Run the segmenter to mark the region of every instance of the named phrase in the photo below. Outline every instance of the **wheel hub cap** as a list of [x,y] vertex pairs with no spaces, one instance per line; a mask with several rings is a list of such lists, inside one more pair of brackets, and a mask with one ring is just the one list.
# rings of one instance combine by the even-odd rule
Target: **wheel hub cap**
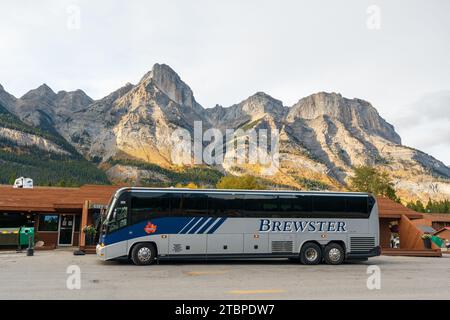
[[318,254],[316,250],[312,248],[308,248],[310,249],[307,249],[306,254],[306,259],[309,261],[313,261],[317,259]]
[[329,256],[330,260],[332,260],[334,262],[339,261],[341,257],[341,253],[339,249],[335,248],[331,248],[329,252]]
[[148,261],[151,257],[151,252],[149,248],[145,247],[144,247],[140,249],[139,249],[138,253],[138,257],[140,261],[144,262]]

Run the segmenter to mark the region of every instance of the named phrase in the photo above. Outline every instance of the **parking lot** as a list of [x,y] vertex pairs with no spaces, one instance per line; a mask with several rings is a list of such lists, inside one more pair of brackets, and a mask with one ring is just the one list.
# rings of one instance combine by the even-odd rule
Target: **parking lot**
[[[332,266],[326,265],[306,266],[285,260],[266,260],[198,262],[164,262],[156,265],[140,267],[123,262],[102,262],[94,255],[74,256],[71,250],[57,250],[53,251],[37,251],[33,257],[27,257],[24,253],[0,252],[0,299],[7,299],[450,299],[450,255],[438,258],[394,257],[381,256],[363,262]],[[81,289],[68,289],[67,284],[69,266],[79,266]],[[379,266],[380,274],[380,289],[375,288],[377,281],[370,281],[372,289],[368,288],[367,281],[377,267],[368,270],[368,266]]]

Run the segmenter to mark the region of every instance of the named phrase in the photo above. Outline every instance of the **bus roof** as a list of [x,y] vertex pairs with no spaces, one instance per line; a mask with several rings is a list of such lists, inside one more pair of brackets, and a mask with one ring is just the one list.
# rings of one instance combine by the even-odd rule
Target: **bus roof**
[[179,192],[188,193],[218,193],[231,194],[229,193],[238,194],[290,194],[309,195],[340,196],[372,196],[372,194],[363,192],[342,192],[320,191],[312,191],[290,190],[258,190],[236,189],[202,189],[180,188],[175,188],[171,187],[167,188],[139,187],[125,187],[117,190],[116,195],[126,191],[149,192],[164,192],[175,193]]

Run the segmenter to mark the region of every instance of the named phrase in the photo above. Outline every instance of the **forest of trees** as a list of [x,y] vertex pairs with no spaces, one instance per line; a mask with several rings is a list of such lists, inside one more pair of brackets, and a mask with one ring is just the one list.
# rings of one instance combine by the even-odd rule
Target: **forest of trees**
[[429,199],[426,204],[422,203],[422,201],[418,200],[414,202],[415,201],[411,201],[406,204],[407,207],[413,210],[418,212],[429,213],[450,213],[450,200],[446,199],[447,200],[437,200],[433,201],[432,199]]
[[89,183],[96,184],[108,184],[109,182],[104,171],[98,169],[95,165],[84,159],[73,159],[69,157],[49,154],[42,151],[37,148],[21,148],[21,150],[28,149],[30,152],[19,154],[4,151],[0,149],[0,184],[13,184],[15,179],[22,176],[32,178],[35,185],[46,186],[78,186]]

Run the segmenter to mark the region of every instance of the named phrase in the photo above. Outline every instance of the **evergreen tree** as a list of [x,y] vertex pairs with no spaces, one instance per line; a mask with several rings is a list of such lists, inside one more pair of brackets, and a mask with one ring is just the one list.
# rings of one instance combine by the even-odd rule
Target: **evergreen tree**
[[362,192],[366,192],[371,193],[378,196],[384,196],[390,199],[398,202],[400,200],[397,196],[392,182],[387,172],[379,172],[376,168],[368,166],[361,166],[354,169],[354,176],[350,178],[351,188],[352,191]]

